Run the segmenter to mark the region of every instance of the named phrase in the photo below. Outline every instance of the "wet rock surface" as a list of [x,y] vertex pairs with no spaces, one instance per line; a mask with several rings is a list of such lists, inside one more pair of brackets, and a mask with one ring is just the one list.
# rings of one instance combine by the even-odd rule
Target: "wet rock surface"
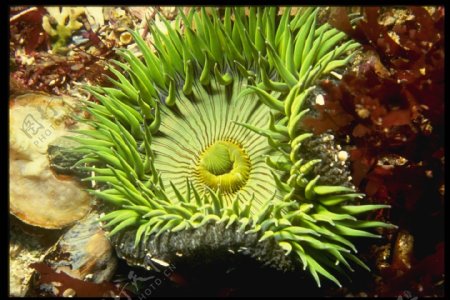
[[26,94],[11,100],[10,105],[10,205],[10,212],[24,222],[36,226],[52,229],[58,229],[69,225],[80,219],[87,214],[90,209],[90,197],[79,184],[72,180],[58,178],[52,173],[47,155],[48,144],[60,136],[69,134],[68,127],[66,123],[70,109],[69,98],[48,96],[39,94]]
[[42,261],[46,252],[57,240],[61,233],[61,230],[47,230],[34,227],[23,223],[14,217],[10,218],[10,230],[9,259],[9,295],[13,297],[24,297],[30,290],[32,283],[31,277],[34,271],[30,264]]
[[[48,250],[45,256],[40,264],[33,264],[36,271],[34,285],[31,294],[55,296],[62,296],[75,295],[80,296],[85,295],[83,288],[83,283],[93,283],[92,287],[109,286],[104,283],[110,281],[116,269],[117,263],[117,258],[111,245],[104,232],[100,227],[98,220],[98,214],[92,213],[65,232],[54,246]],[[110,290],[114,290],[113,285]],[[48,278],[52,278],[51,282]]]

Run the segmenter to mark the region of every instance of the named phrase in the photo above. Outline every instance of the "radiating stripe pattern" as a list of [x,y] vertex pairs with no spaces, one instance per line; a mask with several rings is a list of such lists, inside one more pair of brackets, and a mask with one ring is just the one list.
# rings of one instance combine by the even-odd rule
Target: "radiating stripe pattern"
[[[196,174],[200,157],[202,152],[217,141],[229,141],[238,145],[247,153],[250,160],[251,171],[249,177],[244,186],[234,193],[227,193],[222,196],[230,204],[232,199],[238,196],[241,201],[249,200],[253,196],[255,207],[260,207],[264,201],[273,197],[276,186],[265,161],[265,156],[270,154],[271,150],[266,138],[234,122],[247,123],[263,129],[268,126],[270,108],[260,102],[257,96],[252,94],[241,97],[237,97],[246,85],[246,80],[236,75],[240,80],[236,80],[229,86],[223,86],[212,80],[210,86],[206,87],[198,83],[194,83],[192,93],[188,98],[184,95],[180,95],[176,104],[176,109],[166,106],[161,106],[162,119],[159,131],[154,137],[152,146],[155,153],[155,168],[161,172],[162,181],[165,185],[166,193],[169,199],[176,199],[175,192],[169,183],[170,181],[182,194],[186,193],[186,178],[192,182],[198,191],[204,191],[205,187]],[[277,198],[282,197],[278,193]]]

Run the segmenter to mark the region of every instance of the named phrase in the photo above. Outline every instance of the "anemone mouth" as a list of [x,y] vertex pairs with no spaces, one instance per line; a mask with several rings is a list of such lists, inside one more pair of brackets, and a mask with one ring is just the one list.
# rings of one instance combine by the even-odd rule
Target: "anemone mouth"
[[[222,85],[214,78],[210,79],[209,86],[205,87],[197,81],[193,83],[192,93],[188,97],[181,95],[176,103],[172,106],[161,106],[161,124],[158,131],[153,138],[152,145],[155,155],[155,167],[161,174],[162,181],[166,186],[166,193],[168,198],[176,198],[176,190],[183,194],[187,193],[186,180],[190,181],[195,188],[201,193],[211,190],[219,193],[229,205],[237,198],[242,202],[248,201],[254,197],[252,211],[256,212],[266,200],[272,198],[276,187],[273,176],[265,162],[265,157],[273,152],[268,142],[267,138],[241,125],[245,123],[257,127],[263,127],[269,122],[270,108],[265,105],[254,95],[240,95],[248,83],[237,71],[231,71],[234,82],[226,86]],[[281,194],[276,192],[275,199],[281,199]]]
[[217,141],[203,151],[197,163],[197,168],[195,174],[197,180],[214,190],[219,190],[226,195],[234,193],[244,186],[248,179],[251,167],[250,161],[248,155],[242,147],[234,142],[228,141]]

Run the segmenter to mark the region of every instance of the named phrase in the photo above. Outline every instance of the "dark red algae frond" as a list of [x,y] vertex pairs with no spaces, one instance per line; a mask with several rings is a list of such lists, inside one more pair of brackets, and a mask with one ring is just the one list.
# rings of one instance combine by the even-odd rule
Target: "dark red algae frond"
[[[68,296],[64,293],[67,289],[72,292],[71,296],[82,297],[114,297],[114,295],[120,295],[121,289],[111,283],[105,282],[97,284],[98,283],[89,282],[74,278],[63,272],[62,271],[58,273],[45,263],[41,262],[31,264],[30,267],[33,267],[38,273],[37,286],[43,286],[47,285],[48,287],[52,286],[52,290],[46,295],[63,296]],[[45,293],[45,291],[36,291],[36,293]]]
[[[325,105],[314,105],[318,115],[304,121],[304,125],[318,134],[330,130],[337,136],[350,142],[355,147],[349,152],[352,164],[354,184],[367,194],[369,201],[376,203],[390,203],[394,208],[389,212],[390,221],[409,231],[414,238],[414,248],[411,248],[413,258],[409,270],[400,272],[397,264],[392,263],[389,268],[392,272],[381,281],[378,291],[384,295],[396,296],[398,291],[389,282],[397,282],[416,295],[430,295],[438,293],[437,283],[442,275],[443,261],[437,258],[443,245],[443,208],[445,188],[444,181],[444,56],[444,21],[445,15],[443,7],[365,7],[361,9],[363,18],[353,28],[350,22],[347,8],[332,9],[330,19],[332,25],[344,31],[363,45],[363,50],[359,58],[355,59],[353,67],[345,73],[340,81],[326,80],[320,84],[325,92]],[[428,267],[423,264],[435,257]]]
[[48,36],[42,26],[42,19],[46,12],[45,8],[41,7],[11,7],[10,12],[10,42],[17,44],[23,45],[26,53],[29,54],[40,49],[41,50],[45,50],[48,40]]

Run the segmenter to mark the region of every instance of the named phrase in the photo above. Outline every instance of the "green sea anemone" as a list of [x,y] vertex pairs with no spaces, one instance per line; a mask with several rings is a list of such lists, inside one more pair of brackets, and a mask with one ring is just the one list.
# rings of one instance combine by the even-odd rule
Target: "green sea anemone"
[[128,50],[117,50],[124,62],[114,60],[110,69],[116,78],[109,78],[114,87],[85,87],[99,102],[85,102],[85,108],[93,118],[81,120],[93,127],[74,139],[83,145],[77,149],[85,156],[76,164],[95,175],[84,179],[104,184],[100,189],[90,190],[92,194],[110,204],[108,213],[102,217],[119,254],[133,264],[144,265],[146,260],[172,263],[180,257],[188,258],[200,255],[211,257],[221,252],[239,253],[253,257],[266,265],[285,270],[301,267],[311,273],[320,287],[320,274],[341,286],[333,273],[352,269],[349,260],[367,268],[354,254],[357,250],[348,237],[381,237],[365,230],[369,228],[393,226],[382,222],[356,219],[359,214],[388,207],[384,205],[358,205],[364,195],[356,191],[349,181],[345,153],[340,154],[331,134],[316,136],[301,127],[302,118],[310,111],[314,83],[324,75],[347,64],[359,45],[328,24],[317,25],[318,8],[303,7],[293,16],[289,7],[280,16],[276,7],[227,8],[219,16],[219,10],[191,9],[187,15],[180,10],[173,27],[163,16],[164,32],[154,24],[149,26],[153,41],[153,52],[136,31],[130,31],[142,54],[142,60]]

